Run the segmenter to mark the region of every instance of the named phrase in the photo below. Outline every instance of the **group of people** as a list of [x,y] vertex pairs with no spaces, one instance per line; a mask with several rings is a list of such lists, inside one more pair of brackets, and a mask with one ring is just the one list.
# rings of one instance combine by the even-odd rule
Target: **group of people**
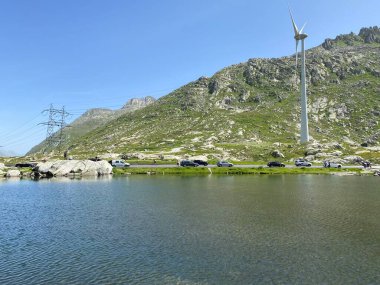
[[323,164],[324,167],[327,168],[325,167],[330,167],[330,162],[328,161],[324,161]]
[[361,163],[364,168],[371,168],[371,163],[368,161],[362,161],[362,163]]

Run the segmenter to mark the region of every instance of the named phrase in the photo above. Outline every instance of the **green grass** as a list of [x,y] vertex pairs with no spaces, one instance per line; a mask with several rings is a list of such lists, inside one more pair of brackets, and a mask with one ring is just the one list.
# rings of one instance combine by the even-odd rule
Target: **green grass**
[[354,172],[360,175],[361,171],[361,168],[349,169],[342,169],[320,168],[308,168],[304,167],[298,168],[269,168],[265,167],[251,168],[240,168],[236,167],[228,168],[210,168],[210,170],[206,167],[186,167],[164,168],[148,168],[114,168],[112,172],[116,175],[143,174],[172,175],[208,175],[212,174],[217,175],[237,175],[260,174],[322,174],[345,173],[350,173]]
[[[181,151],[175,154],[179,156],[207,155],[214,158],[210,163],[216,163],[216,157],[231,157],[242,162],[232,162],[236,164],[246,164],[255,161],[259,164],[264,164],[275,159],[269,153],[277,148],[285,157],[282,161],[304,156],[307,147],[298,143],[300,107],[298,86],[290,82],[294,75],[294,61],[288,57],[274,60],[255,60],[225,68],[217,73],[206,82],[220,81],[228,84],[212,94],[205,84],[201,89],[197,80],[178,89],[145,108],[121,117],[70,142],[73,147],[71,153],[76,160],[108,153],[118,153],[171,154],[171,148],[183,147]],[[354,67],[345,59],[347,55],[345,49],[315,54],[315,66],[322,66],[325,61],[330,59],[340,65],[335,70],[327,67],[325,78],[315,84],[308,84],[309,104],[317,103],[318,98],[326,98],[328,102],[327,107],[316,107],[317,121],[310,113],[309,122],[310,134],[314,139],[322,144],[335,141],[342,144],[342,138],[346,136],[354,141],[359,145],[374,133],[378,127],[378,117],[372,114],[373,109],[380,105],[378,93],[380,86],[379,77],[374,76],[365,66],[378,70],[380,65],[378,51],[371,49],[362,49]],[[346,40],[366,46],[376,47],[380,44],[365,44],[360,41],[355,42],[356,36],[346,35],[336,40],[335,46],[347,46]],[[336,120],[329,119],[329,114],[344,104],[347,113]],[[353,154],[358,148],[346,145],[343,150],[343,156]],[[219,108],[227,96],[231,101],[229,110]],[[376,152],[363,156],[374,162],[380,161]],[[348,74],[337,84],[334,80],[339,78],[339,67]],[[127,161],[134,164],[151,164],[152,160],[140,161],[136,159]],[[205,148],[207,139],[212,137],[216,138],[211,140],[215,148]],[[351,68],[365,70],[364,74],[347,72]],[[255,66],[252,73],[245,73],[249,66]],[[256,78],[250,84],[247,80],[251,75]],[[336,54],[343,57],[339,60],[332,58]],[[234,112],[235,107],[241,108],[241,112]],[[274,142],[280,142],[282,146],[276,147]],[[157,160],[156,164],[167,163]],[[261,100],[249,100],[257,97]],[[323,151],[330,152],[335,150],[330,149]]]
[[371,162],[375,164],[379,164],[380,162],[380,152],[369,152],[367,153],[363,153],[359,154],[362,158]]

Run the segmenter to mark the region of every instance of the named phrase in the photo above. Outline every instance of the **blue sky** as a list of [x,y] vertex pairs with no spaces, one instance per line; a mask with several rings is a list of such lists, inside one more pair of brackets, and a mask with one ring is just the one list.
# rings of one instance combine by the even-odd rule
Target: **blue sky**
[[223,67],[259,57],[271,58],[291,55],[294,51],[293,32],[288,12],[288,2],[291,7],[296,21],[300,27],[307,20],[305,32],[309,34],[306,44],[307,49],[321,44],[325,38],[333,38],[339,34],[353,32],[358,33],[361,27],[379,25],[380,0],[303,1],[204,0],[139,0],[0,0],[0,142],[1,150],[10,150],[23,154],[46,137],[46,127],[38,124],[49,119],[40,112],[52,104],[59,109],[63,106],[73,114],[68,121],[73,120],[87,109],[96,107],[119,108],[130,98],[150,95],[158,98],[181,86],[202,76],[211,76]]

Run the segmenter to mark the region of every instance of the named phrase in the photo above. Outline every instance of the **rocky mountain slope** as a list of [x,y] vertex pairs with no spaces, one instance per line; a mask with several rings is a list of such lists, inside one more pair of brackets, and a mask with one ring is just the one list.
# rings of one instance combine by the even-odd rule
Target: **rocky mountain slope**
[[[97,108],[91,109],[87,111],[82,115],[67,126],[64,130],[64,136],[65,140],[64,142],[63,149],[67,148],[70,143],[74,141],[89,132],[97,128],[105,125],[109,122],[123,115],[137,110],[145,107],[155,102],[157,100],[150,96],[142,98],[133,98],[127,101],[127,103],[120,109],[114,110],[101,108]],[[45,141],[31,149],[28,153],[33,153],[40,152],[46,150],[46,141]],[[58,133],[54,135],[58,136]]]
[[315,157],[351,155],[359,154],[377,159],[380,133],[379,119],[380,113],[380,31],[378,27],[362,28],[357,36],[353,33],[339,36],[334,39],[328,39],[320,46],[307,50],[307,71],[309,124],[311,143],[305,146],[299,144],[300,115],[299,74],[295,73],[295,56],[267,59],[253,59],[223,69],[210,78],[203,77],[180,88],[142,109],[119,116],[115,119],[71,141],[69,145],[73,154],[84,156],[99,154],[125,153],[134,156],[160,154],[164,156],[175,155],[179,156],[203,154],[212,157],[229,157],[237,159],[264,160],[270,155],[288,158],[307,154]]

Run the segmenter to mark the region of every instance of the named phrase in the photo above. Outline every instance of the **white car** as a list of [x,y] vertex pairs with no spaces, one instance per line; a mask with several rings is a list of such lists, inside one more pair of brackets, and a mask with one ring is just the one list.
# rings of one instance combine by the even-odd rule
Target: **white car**
[[113,167],[129,167],[130,165],[130,164],[125,162],[122,160],[113,160],[110,162]]
[[302,166],[311,167],[312,164],[310,162],[303,160],[296,160],[295,163],[296,166]]
[[324,163],[324,167],[337,168],[341,168],[342,166],[341,164],[334,162],[328,162],[328,161]]

